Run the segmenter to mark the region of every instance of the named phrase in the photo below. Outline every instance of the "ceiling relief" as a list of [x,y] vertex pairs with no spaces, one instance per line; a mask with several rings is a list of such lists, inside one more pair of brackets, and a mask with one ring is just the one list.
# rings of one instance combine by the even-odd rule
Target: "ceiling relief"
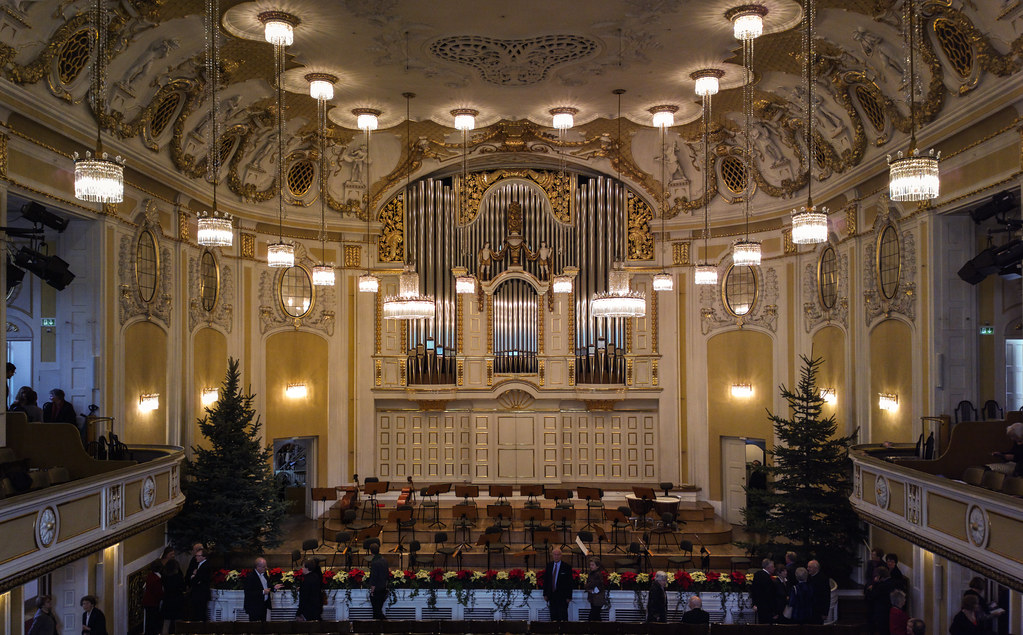
[[[32,96],[16,95],[25,110],[49,115],[57,103],[68,126],[92,134],[97,118],[135,165],[150,161],[158,171],[173,171],[205,188],[207,145],[214,141],[222,159],[221,183],[257,215],[275,213],[277,162],[285,161],[287,213],[300,217],[319,202],[319,187],[293,188],[294,183],[319,182],[314,106],[303,77],[310,72],[330,72],[339,78],[329,112],[325,203],[335,213],[360,218],[390,200],[406,179],[456,167],[462,156],[461,135],[452,129],[450,110],[463,106],[480,110],[477,129],[468,134],[466,151],[478,168],[546,169],[563,160],[580,169],[620,175],[654,207],[653,216],[688,217],[706,202],[738,217],[741,201],[750,196],[766,209],[783,207],[806,186],[806,163],[812,159],[814,178],[825,182],[905,148],[910,125],[900,2],[820,2],[813,158],[805,144],[798,29],[801,7],[791,0],[769,0],[764,36],[758,40],[751,166],[747,167],[738,95],[743,73],[736,63],[738,46],[723,15],[739,1],[710,0],[695,7],[679,0],[625,0],[569,8],[531,0],[482,16],[454,0],[414,3],[347,0],[330,10],[316,0],[286,0],[287,9],[302,18],[288,56],[285,148],[283,158],[277,152],[272,81],[272,56],[255,16],[272,1],[233,3],[223,14],[221,138],[213,140],[203,56],[202,7],[156,0],[122,0],[109,10],[107,98],[104,111],[95,113],[90,84],[95,26],[88,2],[13,2],[0,12],[0,75]],[[1023,9],[1004,9],[1003,3],[924,0],[917,107],[919,121],[930,134],[951,114],[970,111],[974,97],[987,101],[1023,64]],[[699,104],[688,73],[707,67],[723,68],[722,90],[714,100],[708,192],[704,192]],[[667,131],[664,156],[647,108],[664,103],[678,105],[677,125]],[[361,106],[383,111],[370,148],[351,112]],[[577,125],[560,136],[550,126],[550,108],[578,107]],[[403,91],[413,91],[411,139],[405,139]],[[620,141],[613,88],[625,88]],[[552,34],[536,35],[536,18],[560,25]],[[657,205],[663,188],[668,193],[666,206]],[[748,169],[754,186],[742,187]]]

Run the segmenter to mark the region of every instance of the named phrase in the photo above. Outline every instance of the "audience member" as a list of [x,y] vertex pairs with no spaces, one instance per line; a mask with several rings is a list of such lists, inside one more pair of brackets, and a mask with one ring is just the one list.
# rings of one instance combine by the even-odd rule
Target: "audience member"
[[788,580],[788,573],[785,567],[776,565],[775,571],[776,575],[772,580],[774,591],[775,620],[780,623],[785,623],[784,613],[785,609],[788,605],[788,598],[790,587]]
[[710,624],[710,614],[702,609],[702,599],[697,594],[690,597],[688,604],[688,610],[682,615],[681,623],[686,624]]
[[208,603],[211,596],[210,586],[211,582],[211,574],[210,567],[206,563],[205,549],[198,549],[194,555],[196,565],[191,574],[186,580],[188,587],[187,595],[190,620],[204,622],[208,621]]
[[950,635],[980,635],[982,632],[979,619],[977,615],[977,610],[979,602],[977,597],[973,595],[966,595],[962,598],[961,609],[954,617],[949,630]]
[[296,619],[300,621],[320,621],[323,605],[323,574],[316,558],[309,558],[304,561],[302,572],[302,578],[299,588],[299,602]]
[[373,557],[370,566],[370,573],[368,581],[370,593],[370,600],[373,612],[373,618],[379,620],[386,619],[383,607],[388,595],[388,586],[390,575],[386,559],[380,553],[380,542],[371,542],[369,550]]
[[866,599],[868,606],[868,624],[870,632],[874,635],[900,635],[897,633],[890,633],[889,629],[890,623],[889,619],[891,603],[891,593],[896,589],[892,580],[890,570],[883,567],[875,570],[875,580],[866,588]]
[[80,599],[80,605],[83,609],[82,624],[82,631],[83,635],[107,635],[107,630],[105,616],[101,610],[97,608],[97,600],[95,596],[87,595]]
[[890,573],[891,579],[895,587],[900,589],[908,594],[909,590],[909,583],[899,564],[899,559],[897,554],[893,553],[888,553],[885,557],[885,563]]
[[255,560],[254,567],[246,576],[243,582],[243,607],[251,622],[267,622],[269,612],[272,607],[272,591],[274,590],[270,584],[267,572],[267,563],[265,558],[260,557]]
[[164,621],[163,634],[175,633],[175,622],[184,617],[183,612],[185,593],[185,580],[180,565],[177,560],[171,557],[164,566],[162,574],[163,594],[163,601],[161,607],[161,613]]
[[762,560],[762,568],[754,573],[751,585],[750,596],[752,607],[757,615],[757,624],[772,624],[777,616],[775,603],[776,599],[773,577],[775,570],[774,562],[768,558]]
[[[36,598],[36,605],[37,609],[27,635],[57,635],[63,630],[58,618],[53,612],[52,607],[52,598],[48,595],[43,595]],[[8,374],[12,374],[10,368],[14,366],[9,363]]]
[[785,564],[787,585],[790,587],[796,584],[796,569],[798,568],[797,559],[797,554],[793,551],[789,551],[785,553]]
[[988,602],[985,595],[987,584],[985,579],[979,576],[975,576],[970,580],[969,587],[964,593],[964,595],[973,595],[977,597],[978,601],[977,613],[980,623],[982,631],[986,633],[993,631],[993,620],[1005,613],[1004,609],[998,607],[997,602]]
[[908,621],[906,635],[926,635],[926,625],[923,619],[917,618],[913,618]]
[[9,411],[16,412],[25,412],[28,422],[39,422],[43,421],[42,409],[37,404],[37,393],[29,386],[22,386],[19,390],[14,400],[9,407]]
[[796,570],[796,582],[790,592],[787,618],[791,623],[802,624],[812,623],[813,618],[813,589],[808,581],[809,575],[807,569],[799,566]]
[[195,569],[198,563],[197,560],[196,553],[204,549],[203,543],[194,543],[192,546],[190,559],[185,572],[185,576],[186,582],[190,580]]
[[883,549],[877,548],[870,549],[870,556],[868,560],[865,564],[864,587],[864,594],[866,594],[866,589],[874,580],[877,569],[885,566],[884,561],[884,553]]
[[77,418],[73,406],[69,402],[65,401],[65,394],[63,390],[57,388],[50,390],[50,401],[43,405],[43,421],[49,423],[68,423],[73,425],[77,425]]
[[904,610],[907,598],[905,592],[899,589],[894,589],[890,594],[889,631],[890,635],[898,635],[906,631],[909,618],[908,614]]
[[820,563],[816,560],[810,560],[807,566],[809,577],[808,581],[813,590],[813,616],[812,623],[817,624],[823,624],[828,617],[830,611],[831,599],[831,581],[821,570]]
[[573,587],[575,586],[571,567],[569,564],[562,562],[562,551],[556,547],[551,553],[551,561],[547,564],[543,576],[543,597],[548,603],[551,621],[568,621],[568,605],[571,598]]
[[144,612],[144,635],[157,635],[162,632],[163,624],[163,618],[161,614],[161,605],[164,594],[162,579],[162,571],[163,567],[160,560],[155,560],[149,566],[143,592],[142,605]]
[[601,621],[602,617],[603,607],[606,606],[608,598],[605,580],[605,571],[600,561],[596,559],[592,559],[589,564],[589,571],[587,575],[585,588],[590,609],[588,619],[590,621]]
[[1011,448],[1004,452],[993,452],[992,456],[1002,459],[1004,463],[996,463],[988,465],[993,469],[1018,476],[1023,476],[1023,422],[1016,422],[1006,427],[1006,435],[1013,444]]
[[14,375],[16,371],[16,365],[10,362],[7,362],[6,369],[6,399],[5,403],[8,404],[10,403],[10,380]]
[[647,622],[663,623],[667,623],[667,598],[666,594],[667,576],[664,571],[657,571],[651,584],[647,602]]

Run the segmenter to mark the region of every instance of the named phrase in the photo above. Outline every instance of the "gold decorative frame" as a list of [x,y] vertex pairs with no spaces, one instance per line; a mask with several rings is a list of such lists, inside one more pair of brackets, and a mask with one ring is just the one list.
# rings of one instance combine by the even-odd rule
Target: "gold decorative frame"
[[[902,250],[901,237],[895,224],[889,221],[879,231],[876,239],[875,248],[875,256],[874,271],[879,294],[884,300],[891,301],[898,295],[899,286],[901,281],[902,257]],[[885,237],[890,230],[893,233],[897,249],[898,261],[898,265],[895,271],[895,278],[894,287],[890,295],[885,292],[885,284],[882,278],[881,263],[881,247]]]
[[[153,231],[148,228],[144,228],[140,233],[136,241],[135,247],[134,270],[134,275],[136,290],[141,300],[147,304],[151,303],[154,299],[160,283],[160,262],[159,243]],[[140,278],[138,251],[143,238],[148,237],[153,246],[154,258],[153,287],[148,299],[143,293]]]
[[[316,291],[312,281],[311,273],[304,265],[297,263],[292,267],[283,269],[276,277],[275,285],[276,297],[279,307],[288,318],[292,320],[296,320],[304,318],[312,312],[315,306],[316,296]],[[294,315],[289,312],[284,302],[283,293],[283,281],[285,276],[290,270],[295,268],[299,269],[305,274],[310,290],[310,302],[305,312],[300,315]]]
[[824,273],[823,269],[825,256],[829,251],[834,255],[835,269],[833,273],[837,278],[838,272],[838,255],[834,248],[831,244],[826,244],[819,254],[816,271],[817,297],[821,307],[826,310],[830,310],[834,309],[838,301],[838,292],[837,279],[835,285],[835,295],[834,302],[829,305],[825,300],[823,294],[824,283],[822,277]]
[[[198,266],[199,294],[200,306],[208,313],[212,313],[216,308],[219,298],[221,279],[220,265],[215,256],[210,250],[205,249],[200,256]],[[214,288],[213,301],[208,308],[205,303],[203,268],[203,264],[207,256],[212,260],[215,276],[215,284]]]
[[760,279],[758,275],[757,268],[747,265],[740,265],[749,269],[753,277],[753,298],[750,304],[749,310],[744,314],[736,314],[732,309],[728,301],[727,288],[727,282],[729,277],[737,265],[731,264],[726,271],[721,281],[720,290],[721,298],[724,309],[730,317],[746,320],[753,312],[759,299],[760,291]]

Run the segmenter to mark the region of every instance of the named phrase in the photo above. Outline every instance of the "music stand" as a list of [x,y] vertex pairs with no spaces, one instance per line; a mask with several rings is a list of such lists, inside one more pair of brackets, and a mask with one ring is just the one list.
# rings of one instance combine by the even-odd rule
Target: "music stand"
[[602,501],[602,492],[599,488],[589,487],[578,487],[577,490],[578,498],[586,500],[586,508],[587,514],[586,519],[586,523],[582,528],[583,530],[595,527],[591,519],[591,507],[590,503],[595,500],[598,501]]
[[441,483],[428,486],[426,495],[434,497],[436,504],[433,508],[434,513],[432,522],[428,526],[428,528],[438,527],[442,528],[446,528],[446,524],[439,520],[439,496],[440,494],[449,492],[451,488],[451,483]]
[[[364,492],[368,497],[366,504],[371,505],[371,522],[375,523],[380,520],[379,504],[377,498],[377,494],[382,494],[387,492],[389,488],[389,482],[370,482],[364,484]],[[363,510],[363,518],[365,518],[365,507]]]
[[520,495],[526,496],[525,508],[540,508],[540,503],[537,497],[544,495],[544,486],[541,484],[534,484],[530,485],[520,485]]
[[556,523],[556,527],[563,532],[563,541],[560,547],[563,549],[568,546],[568,534],[572,529],[576,516],[576,510],[573,508],[556,508],[551,510],[551,519]]
[[487,507],[487,517],[495,520],[497,526],[501,528],[502,532],[506,530],[511,532],[513,509],[509,503],[503,504],[489,504]]
[[455,519],[454,526],[455,530],[462,530],[463,534],[462,541],[458,548],[462,550],[472,550],[468,542],[470,537],[470,528],[473,527],[478,519],[478,508],[474,505],[470,504],[454,505],[452,511]]
[[325,528],[326,520],[329,515],[329,511],[325,505],[328,500],[337,501],[337,490],[334,488],[322,488],[314,487],[311,491],[311,497],[314,501],[319,499],[323,506],[321,513],[321,543],[325,543],[326,539]]
[[535,534],[537,530],[548,529],[543,523],[545,514],[543,509],[538,508],[523,508],[520,517],[523,522],[523,529],[530,531],[530,541],[527,547],[535,548]]
[[605,520],[612,523],[612,541],[613,545],[609,552],[610,553],[618,552],[625,553],[625,549],[621,546],[623,542],[623,538],[622,533],[630,523],[628,517],[622,512],[616,509],[604,509]]
[[[352,540],[354,545],[364,544],[366,540],[373,538],[379,538],[383,528],[381,524],[374,524],[355,533]],[[351,568],[351,563],[352,549],[348,549],[346,556],[346,566]]]
[[594,525],[593,528],[597,538],[598,544],[598,559],[602,559],[602,546],[603,542],[607,541],[608,539],[605,529],[600,525]]
[[525,569],[528,570],[529,568],[529,557],[537,555],[538,552],[532,548],[524,548],[523,550],[512,555],[515,557],[523,557],[524,561]]
[[496,533],[487,533],[483,532],[479,537],[476,543],[477,546],[482,546],[486,552],[487,558],[487,570],[491,570],[491,556],[492,550],[491,546],[495,543],[501,544],[501,535]]
[[555,507],[571,506],[571,503],[564,503],[561,501],[566,501],[572,498],[573,492],[569,489],[545,489],[544,494],[544,498],[555,501]]
[[413,511],[410,507],[405,509],[397,509],[389,512],[387,521],[395,523],[398,535],[398,542],[392,551],[394,553],[404,553],[403,542],[404,538],[402,534],[402,522],[409,522],[412,517]]
[[489,485],[489,495],[496,498],[495,504],[502,505],[509,504],[508,497],[513,495],[513,485]]
[[463,497],[462,505],[470,505],[475,506],[475,500],[473,500],[479,496],[479,485],[474,485],[463,484],[454,486],[455,492],[455,497]]
[[645,526],[650,526],[651,524],[648,514],[653,510],[653,502],[656,498],[656,494],[653,487],[637,486],[632,486],[634,496],[644,502],[643,504],[645,511],[637,517],[636,527],[641,523]]
[[550,556],[551,546],[555,544],[558,538],[558,532],[548,529],[539,529],[535,531],[534,542],[539,542],[543,544],[545,556],[545,566],[550,562]]

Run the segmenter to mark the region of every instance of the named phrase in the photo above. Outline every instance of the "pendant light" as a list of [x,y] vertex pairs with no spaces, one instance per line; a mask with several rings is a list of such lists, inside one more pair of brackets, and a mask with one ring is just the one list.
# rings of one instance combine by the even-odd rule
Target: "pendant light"
[[[388,319],[415,320],[435,318],[436,308],[434,298],[420,294],[419,275],[411,261],[409,242],[406,241],[404,270],[399,277],[399,292],[397,296],[387,297],[383,303],[383,318]],[[406,137],[409,165],[406,177],[405,191],[403,195],[405,216],[405,227],[410,228],[411,208],[409,199],[411,164],[413,147],[411,137],[410,102],[416,94],[407,92],[402,94],[406,101]]]
[[889,198],[894,201],[919,201],[935,199],[939,194],[939,167],[940,153],[931,148],[926,154],[921,154],[917,146],[916,135],[917,122],[915,60],[915,43],[918,18],[913,0],[907,0],[905,21],[908,32],[909,90],[911,133],[909,149],[905,156],[900,150],[894,159],[889,154],[887,158],[890,170]]
[[366,133],[366,163],[365,167],[366,181],[366,204],[365,208],[367,248],[366,252],[367,264],[366,272],[358,278],[358,288],[360,292],[369,293],[375,293],[379,292],[380,279],[369,270],[371,262],[369,251],[370,239],[370,221],[371,217],[369,207],[371,180],[370,176],[371,164],[370,160],[371,138],[372,131],[377,129],[380,111],[372,108],[356,108],[351,111],[357,118],[357,127]]
[[[283,75],[285,60],[285,48],[293,42],[293,26],[297,24],[297,20],[288,21],[282,12],[263,12],[258,17],[266,26],[265,34],[267,41],[273,43],[275,62],[275,74],[277,93],[276,115],[278,150],[279,226],[278,242],[269,244],[267,252],[268,267],[285,268],[295,266],[295,248],[293,244],[285,242],[283,238],[284,195],[285,181],[285,152],[284,135],[285,105],[283,85]],[[277,25],[272,32],[271,24]]]
[[[695,80],[695,93],[703,99],[702,121],[703,127],[704,168],[703,172],[704,186],[704,259],[708,254],[709,224],[709,172],[710,168],[709,153],[709,124],[711,117],[711,97],[719,91],[719,80],[725,73],[719,69],[705,69],[692,73],[691,78]],[[694,274],[694,283],[698,285],[716,285],[718,281],[717,267],[703,260],[696,266]]]
[[103,149],[101,137],[101,120],[105,105],[104,63],[106,59],[107,29],[104,7],[105,0],[96,0],[95,14],[96,36],[96,58],[93,68],[94,82],[93,89],[94,111],[97,121],[97,130],[95,156],[87,150],[82,158],[75,152],[73,156],[75,164],[75,197],[81,201],[104,203],[119,203],[123,201],[124,185],[124,160],[119,155],[111,159]]
[[664,269],[663,256],[664,245],[667,241],[664,225],[668,207],[667,196],[667,182],[666,165],[667,161],[666,152],[666,128],[674,124],[674,113],[678,110],[678,106],[668,105],[652,108],[654,126],[659,127],[661,150],[661,184],[662,184],[660,213],[661,221],[661,247],[660,254],[662,262],[661,271],[653,276],[652,285],[654,291],[671,291],[674,287],[673,276]]
[[[325,252],[326,228],[325,219],[326,173],[326,162],[325,158],[326,144],[326,103],[333,95],[333,83],[330,75],[311,78],[307,76],[310,86],[310,93],[317,101],[317,126],[319,146],[319,175],[321,219],[320,226],[321,258]],[[335,271],[333,266],[327,264],[322,260],[312,268],[312,283],[316,286],[335,286]]]
[[753,167],[751,141],[751,126],[753,102],[753,60],[754,42],[763,32],[763,19],[767,13],[767,9],[761,5],[745,5],[735,8],[726,13],[726,17],[733,22],[735,37],[743,42],[743,65],[744,69],[743,104],[745,124],[745,143],[747,188],[744,198],[745,231],[744,238],[733,242],[732,255],[733,264],[737,266],[759,266],[762,258],[760,242],[749,238],[750,203],[753,193]]
[[[577,108],[565,106],[554,108],[549,111],[552,116],[552,125],[558,132],[559,141],[564,145],[565,132],[574,126],[574,116],[579,113]],[[565,274],[564,272],[551,276],[551,292],[555,294],[572,294],[574,290],[573,277]],[[559,164],[560,182],[565,184],[566,190],[563,199],[565,207],[565,218],[569,217],[571,208],[570,198],[571,194],[571,188],[566,177],[566,166],[563,149],[559,149]]]
[[197,216],[197,241],[199,245],[208,246],[230,247],[233,243],[233,226],[230,214],[218,212],[217,190],[220,173],[219,130],[219,112],[218,89],[220,79],[219,70],[219,0],[206,0],[206,74],[209,85],[210,113],[212,131],[208,146],[207,163],[207,178],[212,184],[212,206],[210,210],[199,212]]
[[827,208],[822,206],[819,212],[814,205],[812,199],[812,189],[813,177],[812,170],[815,154],[815,146],[813,134],[814,119],[813,114],[813,96],[815,85],[813,70],[815,58],[814,28],[815,8],[815,0],[806,0],[804,11],[803,53],[804,57],[804,80],[806,85],[805,124],[807,156],[807,202],[805,206],[794,210],[791,215],[792,221],[791,237],[794,244],[819,244],[827,241],[828,233],[828,225]]
[[[476,112],[472,110],[473,125],[467,127],[468,121],[464,119],[462,127],[458,128],[461,132],[462,140],[462,163],[460,189],[458,196],[457,215],[455,227],[457,257],[462,263],[455,278],[455,285],[456,293],[465,295],[477,293],[477,281],[474,275],[470,274],[464,266],[465,255],[462,237],[465,220],[465,212],[464,208],[466,193],[467,165],[467,135],[469,130],[473,128]],[[456,128],[458,125],[459,111],[453,111],[456,121]]]
[[[591,303],[591,316],[595,318],[621,318],[644,317],[646,309],[645,294],[630,290],[629,275],[620,259],[616,259],[612,269],[608,275],[608,291],[594,294]],[[625,190],[621,178],[622,146],[621,117],[621,95],[625,93],[625,89],[616,89],[612,92],[618,97],[618,142],[617,147],[618,157],[617,166],[618,186],[622,192],[617,211],[624,214],[625,202]],[[615,246],[616,250],[620,250],[621,244]]]

